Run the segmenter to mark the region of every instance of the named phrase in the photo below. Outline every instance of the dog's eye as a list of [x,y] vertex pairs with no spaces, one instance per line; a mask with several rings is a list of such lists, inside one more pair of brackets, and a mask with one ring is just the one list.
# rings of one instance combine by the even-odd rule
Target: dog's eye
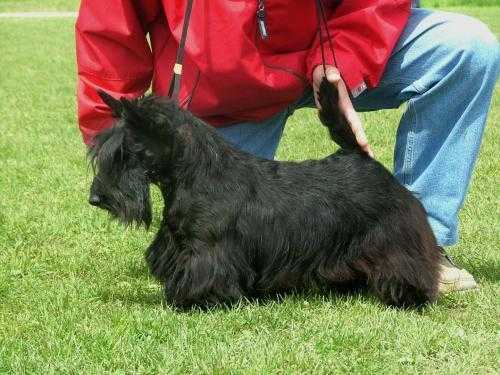
[[151,179],[149,180],[154,180],[157,175],[157,173],[154,173],[156,172],[150,170],[146,170],[144,174],[146,178]]

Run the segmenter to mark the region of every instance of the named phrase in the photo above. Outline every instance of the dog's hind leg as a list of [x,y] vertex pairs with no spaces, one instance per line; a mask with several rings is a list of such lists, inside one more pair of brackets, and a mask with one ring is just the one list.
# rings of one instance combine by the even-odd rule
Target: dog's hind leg
[[438,266],[437,251],[432,244],[413,242],[395,243],[389,241],[379,241],[366,241],[360,249],[361,251],[360,257],[353,262],[354,267],[365,274],[368,285],[381,300],[391,305],[403,307],[417,307],[433,301],[437,298],[438,274]]
[[362,272],[351,266],[349,262],[344,259],[340,258],[337,255],[328,257],[324,262],[317,266],[316,284],[321,287],[323,287],[336,293],[347,294],[358,291],[366,287],[366,278]]
[[437,297],[437,290],[431,278],[425,280],[426,276],[420,276],[412,278],[401,274],[386,272],[381,272],[377,273],[372,273],[369,283],[373,291],[381,300],[390,305],[401,307],[420,307],[435,301]]

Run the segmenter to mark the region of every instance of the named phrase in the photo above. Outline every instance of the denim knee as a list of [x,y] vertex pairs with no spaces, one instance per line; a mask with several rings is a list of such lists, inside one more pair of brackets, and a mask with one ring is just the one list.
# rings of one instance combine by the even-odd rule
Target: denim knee
[[[453,48],[458,55],[460,63],[465,64],[467,76],[462,79],[471,78],[477,79],[482,78],[490,79],[495,81],[500,71],[500,44],[495,36],[483,22],[468,16],[460,16],[460,20],[455,23],[455,27],[450,28],[448,37],[449,47]],[[479,80],[476,84],[482,84]]]

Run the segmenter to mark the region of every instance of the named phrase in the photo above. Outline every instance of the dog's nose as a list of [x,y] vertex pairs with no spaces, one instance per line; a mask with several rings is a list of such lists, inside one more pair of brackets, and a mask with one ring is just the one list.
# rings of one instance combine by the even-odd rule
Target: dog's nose
[[93,205],[94,206],[98,206],[100,205],[102,201],[100,196],[94,194],[89,197],[89,204]]

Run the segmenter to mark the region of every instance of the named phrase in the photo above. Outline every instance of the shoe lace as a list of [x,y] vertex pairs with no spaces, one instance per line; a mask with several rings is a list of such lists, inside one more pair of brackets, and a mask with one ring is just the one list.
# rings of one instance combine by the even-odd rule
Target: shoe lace
[[452,260],[451,256],[447,254],[443,247],[439,247],[439,250],[442,256],[453,266],[458,268],[454,261]]

